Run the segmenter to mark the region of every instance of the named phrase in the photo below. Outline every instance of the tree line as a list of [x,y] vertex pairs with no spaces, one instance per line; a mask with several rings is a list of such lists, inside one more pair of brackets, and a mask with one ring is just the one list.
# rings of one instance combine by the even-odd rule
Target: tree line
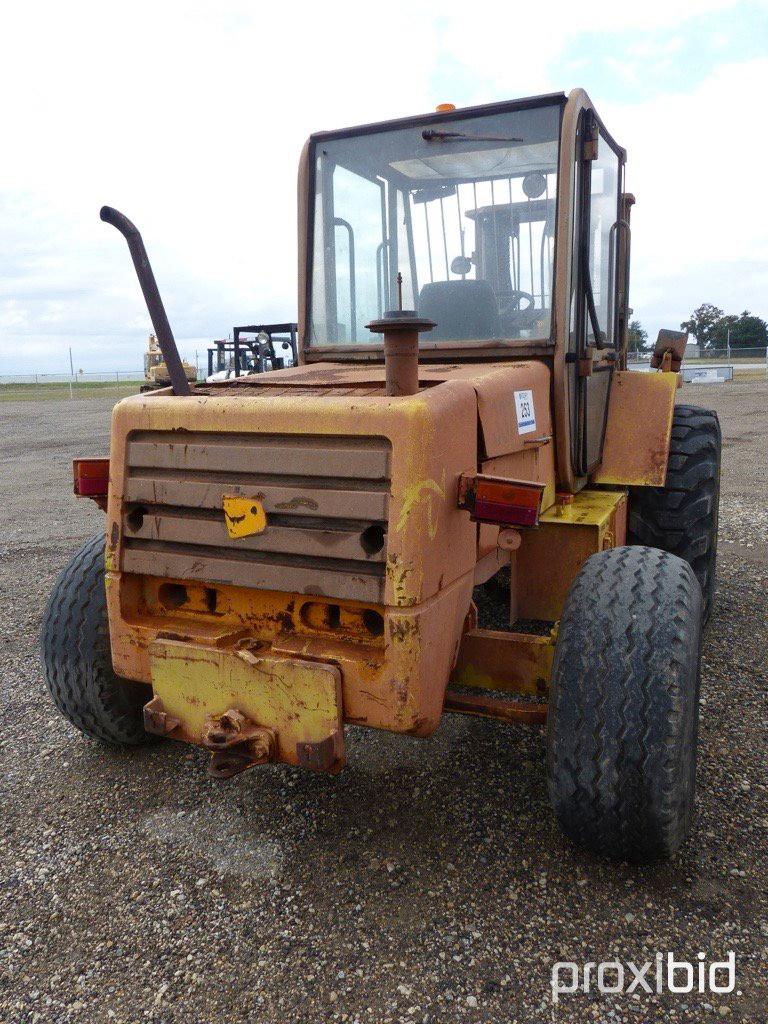
[[[747,348],[762,348],[768,346],[768,322],[746,310],[739,315],[725,314],[723,310],[710,303],[704,303],[692,312],[690,318],[680,324],[680,329],[688,332],[695,337],[696,342],[703,351],[724,350],[730,345],[730,349]],[[628,351],[639,353],[651,349],[653,345],[639,320],[632,320],[628,328]]]

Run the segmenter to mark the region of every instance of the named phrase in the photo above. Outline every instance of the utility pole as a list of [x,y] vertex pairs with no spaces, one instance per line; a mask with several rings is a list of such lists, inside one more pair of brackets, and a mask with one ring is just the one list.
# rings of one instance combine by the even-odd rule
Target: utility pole
[[727,330],[727,357],[729,361],[731,357],[730,336],[730,327]]
[[73,397],[73,389],[74,373],[73,362],[72,349],[70,345],[69,350],[70,372],[70,380],[69,384],[70,398],[71,400]]

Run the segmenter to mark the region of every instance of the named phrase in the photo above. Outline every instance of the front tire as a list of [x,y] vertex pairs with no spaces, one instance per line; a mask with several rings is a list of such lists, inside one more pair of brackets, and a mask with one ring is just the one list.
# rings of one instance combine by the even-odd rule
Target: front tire
[[137,745],[152,742],[159,738],[144,732],[142,706],[152,698],[151,687],[120,678],[113,672],[107,620],[104,557],[105,538],[103,534],[91,539],[74,555],[57,580],[45,611],[41,634],[41,648],[45,680],[54,703],[60,712],[78,729],[88,737],[113,745]]
[[678,850],[690,827],[694,802],[701,633],[701,590],[691,567],[680,558],[650,547],[619,547],[589,557],[569,590],[559,628],[553,667],[547,734],[547,762],[550,799],[560,826],[571,839],[597,853],[621,860],[646,861],[671,856]]
[[677,405],[674,410],[666,483],[663,488],[631,488],[629,498],[628,543],[656,547],[681,557],[692,566],[702,589],[704,623],[708,621],[712,610],[715,582],[722,439],[718,417],[714,411],[687,405]]

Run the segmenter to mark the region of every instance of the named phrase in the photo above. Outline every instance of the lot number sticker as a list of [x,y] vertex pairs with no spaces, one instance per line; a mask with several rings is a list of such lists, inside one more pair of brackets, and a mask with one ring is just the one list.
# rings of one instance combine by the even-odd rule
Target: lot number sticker
[[515,391],[514,395],[516,408],[518,433],[523,434],[536,431],[536,424],[533,394],[532,390],[526,390],[522,391]]

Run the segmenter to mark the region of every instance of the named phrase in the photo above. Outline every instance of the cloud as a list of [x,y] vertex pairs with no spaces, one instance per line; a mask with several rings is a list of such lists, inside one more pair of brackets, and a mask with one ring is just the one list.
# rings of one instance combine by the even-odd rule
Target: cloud
[[768,194],[758,185],[755,170],[768,162],[768,138],[758,127],[755,101],[768,75],[767,57],[746,62],[721,65],[691,93],[663,96],[638,104],[603,104],[606,123],[620,125],[619,141],[628,147],[627,189],[636,193],[638,202],[632,213],[632,303],[638,315],[654,333],[660,326],[677,327],[700,302],[710,301],[730,311],[740,311],[745,305],[766,316],[765,297],[768,293]]
[[[3,131],[13,157],[0,164],[0,230],[4,243],[1,299],[12,299],[24,308],[24,332],[1,334],[0,359],[5,367],[25,364],[31,338],[43,339],[47,292],[69,292],[69,322],[58,346],[51,334],[47,361],[64,365],[67,355],[63,339],[80,337],[90,365],[138,366],[148,322],[123,240],[98,220],[98,209],[105,201],[124,210],[142,230],[177,337],[224,336],[234,323],[293,319],[296,315],[296,168],[303,141],[313,129],[386,117],[430,106],[428,79],[437,56],[426,17],[409,15],[410,33],[395,19],[377,21],[378,54],[387,70],[396,51],[408,75],[381,74],[369,46],[359,45],[373,24],[360,5],[301,9],[286,5],[267,14],[249,4],[134,3],[117,7],[80,2],[72,5],[34,4],[15,8],[12,31],[0,40],[0,86],[17,101],[7,105]],[[34,74],[29,73],[30,52],[34,46]]]
[[[585,84],[630,154],[630,181],[639,198],[634,224],[634,305],[651,326],[671,309],[710,298],[726,307],[760,304],[744,294],[765,253],[765,200],[747,185],[733,187],[744,168],[764,166],[756,87],[766,64],[738,52],[766,3],[744,5],[732,0],[650,0],[642,5],[552,3],[547,9],[490,2],[481,8],[448,0],[436,16],[428,6],[396,1],[379,10],[357,3],[257,6],[243,0],[188,3],[135,0],[128,6],[78,0],[68,4],[32,2],[14,7],[0,39],[0,84],[4,97],[5,158],[0,167],[0,370],[65,369],[70,345],[83,368],[137,369],[149,324],[124,242],[97,217],[104,201],[123,209],[142,230],[180,347],[187,356],[237,323],[291,319],[296,315],[296,166],[303,141],[311,131],[379,120],[431,109],[441,99],[463,105]],[[712,68],[687,60],[689,31],[704,26],[723,52]],[[675,274],[681,278],[678,296],[672,301],[662,288]],[[680,81],[681,63],[696,82]],[[752,277],[739,267],[751,259]]]

